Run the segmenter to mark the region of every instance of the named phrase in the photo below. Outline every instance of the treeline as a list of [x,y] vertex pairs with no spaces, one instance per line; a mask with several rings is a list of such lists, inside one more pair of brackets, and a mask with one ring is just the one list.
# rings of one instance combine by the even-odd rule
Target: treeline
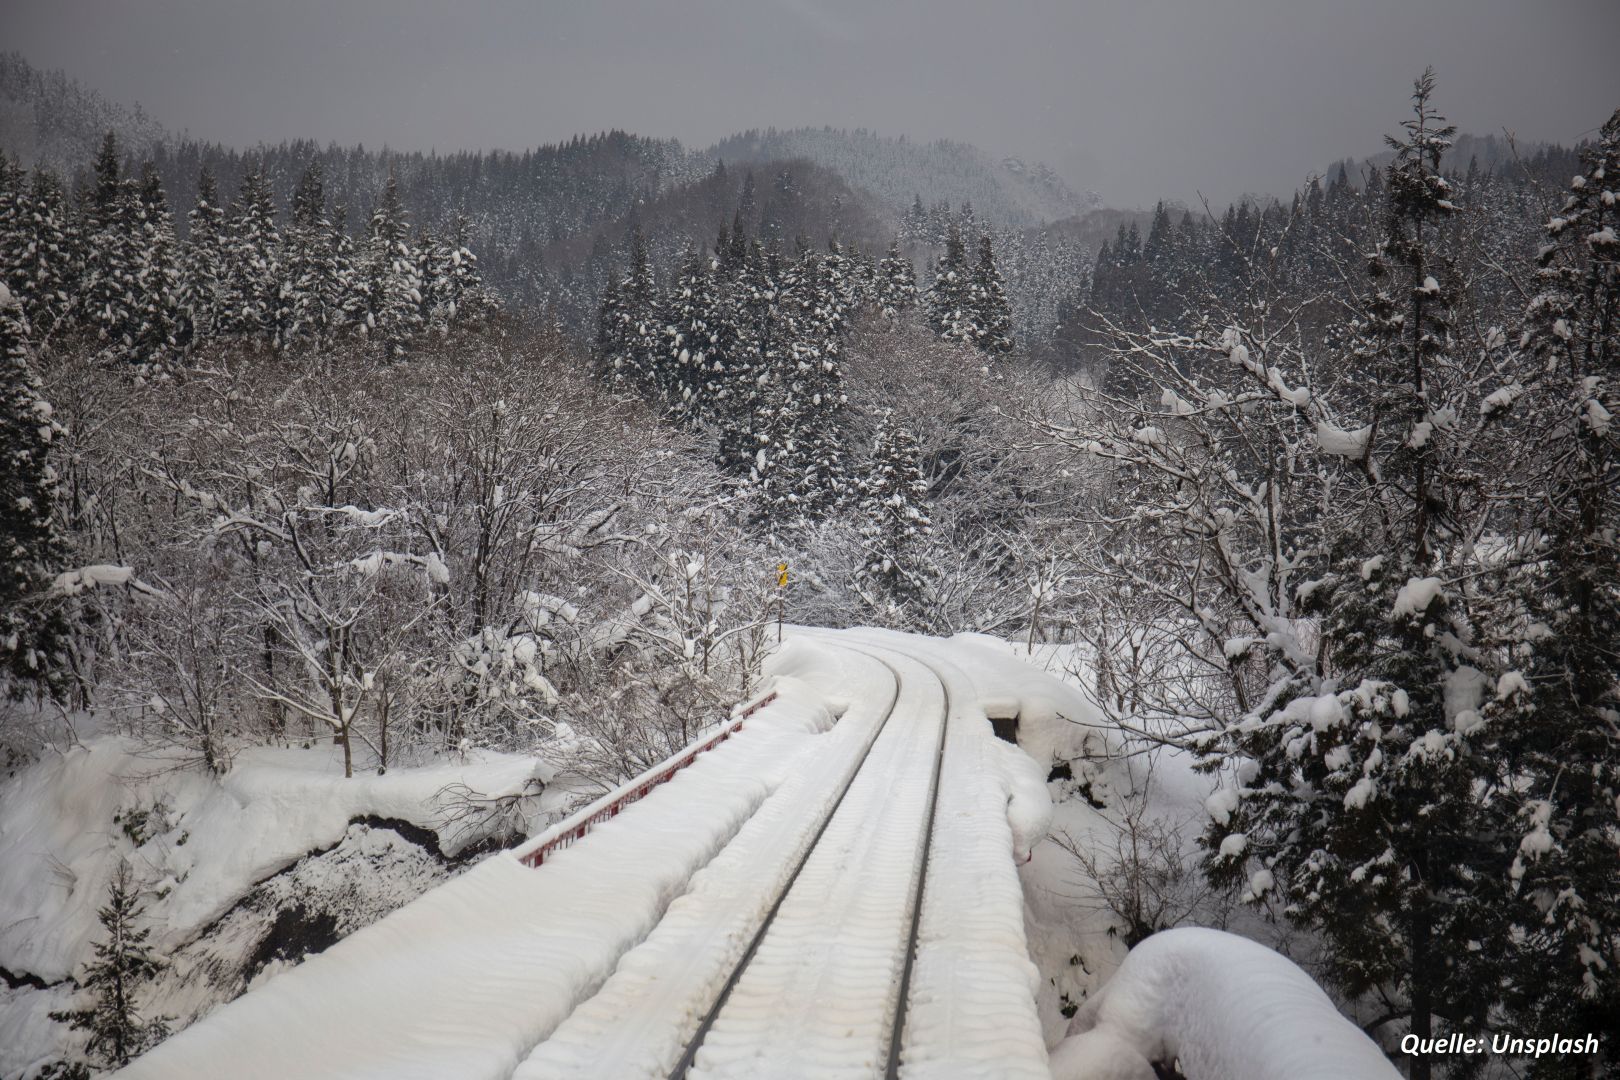
[[149,162],[134,176],[122,170],[115,136],[108,133],[87,184],[71,197],[55,174],[38,169],[30,176],[0,156],[0,269],[11,292],[21,303],[35,349],[58,347],[79,339],[90,339],[101,359],[159,370],[216,339],[283,352],[316,350],[349,338],[370,342],[381,354],[396,358],[420,335],[486,319],[496,309],[467,242],[467,223],[457,219],[448,232],[411,234],[394,182],[390,178],[360,240],[350,237],[342,213],[330,218],[320,163],[308,163],[292,193],[284,226],[265,172],[247,172],[231,205],[225,207],[210,173],[202,172],[185,241],[179,240],[161,178]]
[[157,148],[151,158],[166,189],[183,205],[195,200],[199,175],[207,169],[224,191],[236,191],[249,173],[262,173],[273,190],[290,191],[308,166],[318,165],[331,206],[345,208],[352,226],[362,224],[378,204],[392,175],[403,213],[419,226],[442,233],[464,228],[467,244],[481,255],[481,268],[491,288],[517,305],[541,309],[563,287],[578,265],[549,265],[547,251],[572,237],[591,234],[635,205],[704,175],[705,169],[672,140],[651,139],[613,131],[516,152],[405,153],[295,141],[243,151],[214,144],[183,141]]
[[[1134,224],[1120,224],[1114,238],[1099,248],[1087,288],[1066,297],[1056,346],[1065,363],[1091,367],[1101,355],[1095,347],[1107,337],[1103,320],[1131,326],[1185,326],[1200,302],[1235,302],[1262,281],[1295,293],[1315,292],[1325,297],[1344,287],[1344,274],[1358,272],[1357,260],[1379,234],[1387,211],[1384,170],[1371,168],[1358,177],[1340,163],[1330,179],[1314,178],[1288,202],[1242,200],[1217,215],[1156,206],[1145,234]],[[1553,202],[1553,192],[1581,166],[1575,151],[1545,145],[1523,160],[1482,167],[1473,159],[1453,181],[1456,206],[1466,209],[1434,227],[1449,259],[1478,281],[1473,302],[1500,321],[1522,300],[1510,274],[1502,272],[1532,255],[1542,238],[1538,223]],[[1332,304],[1323,302],[1318,311],[1330,319]]]

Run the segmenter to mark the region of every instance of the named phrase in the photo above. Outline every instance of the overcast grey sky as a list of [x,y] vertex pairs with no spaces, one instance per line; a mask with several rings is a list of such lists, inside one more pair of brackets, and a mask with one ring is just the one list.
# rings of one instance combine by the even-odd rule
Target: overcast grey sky
[[1403,117],[1410,81],[1428,63],[1438,69],[1440,106],[1463,130],[1569,142],[1594,130],[1620,102],[1620,0],[1148,0],[1096,2],[853,0],[652,0],[567,3],[507,0],[0,0],[0,47],[19,49],[37,67],[60,68],[113,98],[141,104],[166,126],[239,146],[297,137],[409,149],[518,148],[613,126],[702,146],[745,127],[833,124],[925,138],[948,136],[1054,165],[1077,187],[1095,189],[1112,205],[1147,205],[1159,197],[1228,199],[1243,192],[1284,192],[1340,156],[1374,153]]

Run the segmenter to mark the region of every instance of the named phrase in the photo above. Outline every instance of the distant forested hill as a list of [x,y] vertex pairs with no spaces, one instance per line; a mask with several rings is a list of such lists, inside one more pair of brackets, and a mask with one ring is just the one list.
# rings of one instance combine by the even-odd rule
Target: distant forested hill
[[60,72],[35,70],[18,52],[0,53],[0,148],[26,167],[42,165],[67,177],[88,165],[107,130],[118,133],[120,143],[142,157],[171,138],[164,128],[138,106],[128,107],[111,101]]
[[947,140],[916,142],[903,137],[886,137],[863,129],[816,128],[752,130],[724,139],[706,153],[730,164],[779,159],[803,158],[835,171],[853,185],[868,190],[886,206],[898,210],[911,205],[917,196],[930,205],[937,202],[970,203],[979,217],[1009,227],[1023,227],[1074,215],[1101,205],[1097,195],[1076,193],[1045,164],[1028,165],[1016,157],[998,161],[976,146]]

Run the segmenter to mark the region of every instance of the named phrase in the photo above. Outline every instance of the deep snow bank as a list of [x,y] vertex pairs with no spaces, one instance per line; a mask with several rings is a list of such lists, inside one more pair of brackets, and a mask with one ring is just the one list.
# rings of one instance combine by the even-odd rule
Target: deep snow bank
[[0,966],[52,981],[71,975],[99,930],[95,915],[120,855],[132,863],[142,884],[162,896],[147,908],[158,928],[153,941],[161,954],[225,912],[254,884],[290,866],[303,855],[337,844],[355,818],[398,819],[434,832],[447,855],[486,835],[487,820],[448,821],[440,793],[456,783],[490,796],[521,793],[532,778],[550,779],[549,771],[536,759],[489,753],[470,756],[468,762],[343,779],[332,749],[254,748],[241,751],[231,771],[219,780],[160,754],[145,753],[126,739],[105,735],[31,765],[0,790],[0,910],[12,916],[0,924]]
[[1342,1016],[1318,985],[1292,962],[1264,946],[1232,934],[1201,928],[1178,928],[1155,934],[1133,949],[1103,989],[1080,1008],[1070,1026],[1071,1035],[1054,1049],[1051,1059],[1053,1080],[1155,1080],[1151,1062],[1178,1062],[1187,1080],[1296,1080],[1307,1075],[1315,1080],[1398,1080],[1399,1073],[1370,1039]]
[[[8,779],[0,791],[0,967],[35,984],[0,989],[0,1077],[24,1075],[83,1039],[45,1015],[71,1005],[71,977],[81,973],[102,930],[96,916],[120,859],[129,862],[142,889],[142,924],[151,928],[154,951],[173,966],[141,994],[147,1012],[173,1015],[177,1027],[238,992],[255,974],[267,973],[404,903],[447,876],[446,860],[374,822],[394,822],[451,856],[495,832],[524,827],[524,816],[544,816],[570,795],[563,786],[539,792],[552,771],[539,759],[478,752],[456,763],[344,779],[337,748],[253,748],[240,752],[230,773],[218,779],[118,736],[86,733],[82,743],[62,753],[49,752]],[[451,788],[511,799],[511,815],[491,809],[453,816],[443,794]]]

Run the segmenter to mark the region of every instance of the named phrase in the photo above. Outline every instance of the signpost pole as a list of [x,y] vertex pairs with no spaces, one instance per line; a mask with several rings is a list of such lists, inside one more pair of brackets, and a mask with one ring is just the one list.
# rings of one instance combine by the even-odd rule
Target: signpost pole
[[782,640],[783,623],[785,610],[785,594],[789,578],[788,574],[789,570],[787,562],[780,562],[777,567],[777,580],[778,632],[777,639],[779,645]]

